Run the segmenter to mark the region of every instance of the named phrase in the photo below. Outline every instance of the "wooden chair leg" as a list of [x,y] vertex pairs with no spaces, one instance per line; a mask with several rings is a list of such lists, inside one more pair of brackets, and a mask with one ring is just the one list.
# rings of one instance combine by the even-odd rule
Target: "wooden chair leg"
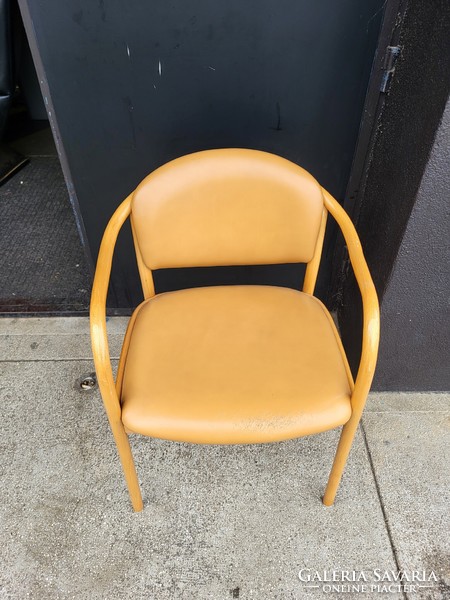
[[360,416],[352,418],[345,424],[342,430],[335,457],[328,481],[328,483],[322,501],[325,506],[332,506],[335,500],[335,498],[339,485],[346,463],[359,422]]
[[143,509],[143,503],[140,488],[128,437],[122,423],[118,423],[112,428],[113,432],[124,473],[133,509],[136,513]]

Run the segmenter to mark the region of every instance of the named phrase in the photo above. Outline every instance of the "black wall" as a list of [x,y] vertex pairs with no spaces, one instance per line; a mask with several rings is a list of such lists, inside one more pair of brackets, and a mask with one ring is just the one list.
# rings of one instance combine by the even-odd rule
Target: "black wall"
[[0,0],[0,140],[1,142],[3,132],[5,125],[13,89],[13,73],[12,54],[11,31],[11,26],[10,5],[9,0]]
[[374,385],[375,389],[400,390],[450,390],[450,233],[450,100],[440,124],[418,193],[383,300],[382,309],[383,332],[376,378]]
[[[384,6],[383,0],[326,0],[316,3],[305,0],[209,2],[205,0],[143,2],[139,0],[99,2],[88,0],[32,0],[19,1],[37,65],[75,210],[80,207],[80,227],[95,261],[102,232],[115,207],[148,172],[175,157],[198,150],[220,147],[248,147],[274,152],[301,164],[341,200],[348,180]],[[119,244],[113,277],[112,303],[120,308],[134,305],[141,299],[129,234],[125,234]],[[238,281],[244,276],[299,287],[299,270],[284,267],[279,271],[249,270],[226,276]],[[334,237],[333,228],[328,236],[318,292],[324,297],[329,283]],[[176,287],[190,282],[180,272],[174,280],[157,273],[156,283]],[[197,284],[205,276],[197,273]],[[215,274],[216,282],[223,276]]]
[[[448,359],[448,339],[444,318],[449,290],[448,280],[443,276],[448,260],[445,243],[448,233],[444,234],[442,228],[448,217],[448,191],[442,194],[443,170],[425,172],[450,90],[450,4],[445,0],[408,0],[400,35],[401,55],[380,117],[374,132],[365,175],[355,205],[354,215],[363,246],[382,304],[381,343],[379,365],[374,387],[380,390],[440,390],[449,388],[449,369],[442,363]],[[359,335],[362,319],[359,295],[353,276],[349,274],[340,293],[339,320],[345,346],[354,370],[359,360],[361,339]],[[440,156],[447,168],[450,161],[448,130],[439,144],[445,148]],[[422,182],[426,192],[418,194]],[[402,243],[407,225],[409,232]],[[395,276],[389,281],[395,267]]]

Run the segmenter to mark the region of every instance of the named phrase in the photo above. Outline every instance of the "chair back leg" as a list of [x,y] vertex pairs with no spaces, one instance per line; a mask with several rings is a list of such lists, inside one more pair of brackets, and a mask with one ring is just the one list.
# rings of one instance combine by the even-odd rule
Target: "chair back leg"
[[143,508],[143,503],[138,479],[132,454],[128,436],[122,423],[119,422],[112,425],[112,429],[124,473],[125,478],[129,492],[131,503],[134,511],[139,513]]
[[322,501],[325,506],[332,506],[334,503],[336,495],[347,460],[358,425],[360,420],[360,416],[354,414],[347,423],[343,426],[335,457],[325,492]]

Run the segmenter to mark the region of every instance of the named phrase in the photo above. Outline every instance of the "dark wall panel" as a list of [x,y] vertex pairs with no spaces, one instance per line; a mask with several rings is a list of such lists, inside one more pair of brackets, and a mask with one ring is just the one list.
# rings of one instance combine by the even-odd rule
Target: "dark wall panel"
[[450,348],[450,259],[450,210],[449,206],[450,188],[450,101],[448,101],[414,206],[384,298],[382,308],[382,333],[379,362],[374,387],[383,390],[419,390],[450,391],[450,370],[449,366]]
[[[96,257],[102,231],[115,207],[147,173],[169,160],[189,152],[216,147],[249,147],[277,153],[304,166],[338,197],[342,199],[349,173],[384,5],[383,0],[354,0],[309,2],[305,0],[263,0],[216,2],[201,0],[167,2],[67,0],[21,0],[24,21],[31,20],[33,32],[49,89],[56,119],[92,253]],[[113,279],[116,306],[127,306],[140,300],[129,238],[125,235]],[[322,275],[322,290],[330,274],[327,260]]]
[[[376,128],[364,184],[357,200],[358,220],[356,224],[364,250],[382,305],[382,342],[380,348],[380,367],[375,377],[374,388],[381,390],[442,390],[448,387],[448,371],[442,370],[443,351],[445,347],[444,331],[438,323],[442,321],[444,310],[442,294],[448,294],[448,284],[442,275],[446,267],[444,224],[448,214],[448,196],[438,192],[438,187],[427,186],[433,197],[422,197],[419,192],[436,136],[450,91],[450,3],[446,0],[408,0],[400,37],[401,52],[383,110]],[[344,345],[352,368],[355,373],[360,359],[362,314],[359,291],[351,273],[343,286],[342,301],[338,313]],[[410,228],[407,246],[402,245],[406,227]],[[441,157],[448,170],[448,152]],[[429,176],[444,178],[435,171]],[[383,299],[389,285],[389,298]],[[410,258],[403,256],[406,251],[412,253]],[[415,209],[415,202],[422,204]]]

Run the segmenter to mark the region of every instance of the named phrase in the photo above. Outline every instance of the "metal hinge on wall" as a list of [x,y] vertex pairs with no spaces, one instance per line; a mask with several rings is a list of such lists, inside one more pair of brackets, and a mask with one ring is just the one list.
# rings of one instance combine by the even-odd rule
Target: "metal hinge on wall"
[[388,88],[393,75],[398,57],[400,54],[401,50],[400,46],[387,46],[386,54],[383,69],[383,73],[380,85],[380,92],[385,93]]

